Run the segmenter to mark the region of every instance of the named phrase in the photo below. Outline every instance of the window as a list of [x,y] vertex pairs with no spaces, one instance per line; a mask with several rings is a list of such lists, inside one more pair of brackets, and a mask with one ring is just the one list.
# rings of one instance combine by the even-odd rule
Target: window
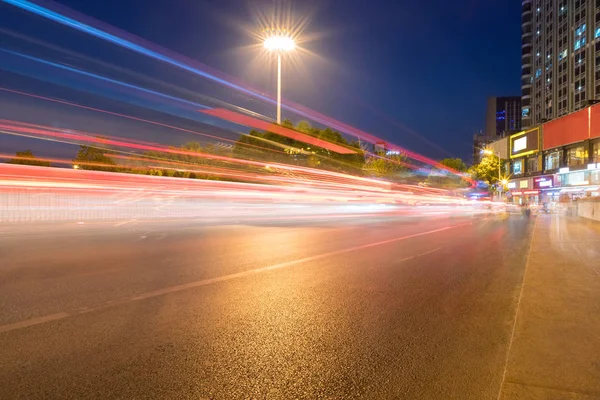
[[593,144],[592,151],[592,162],[600,162],[600,142],[597,142]]
[[560,52],[559,56],[559,60],[562,60],[566,58],[568,53],[567,49],[566,49],[561,52]]
[[526,107],[528,108],[523,108],[522,111],[522,117],[529,117],[530,115],[530,108]]
[[556,151],[546,155],[545,162],[545,170],[554,170],[560,168],[561,160],[561,155],[560,151]]
[[538,162],[537,157],[532,157],[527,159],[527,172],[530,173],[537,172],[538,170]]
[[541,76],[542,72],[542,70],[541,69],[537,69],[535,73],[535,78],[539,78]]
[[587,151],[583,145],[578,147],[567,150],[567,164],[569,167],[583,165],[587,163],[588,156]]
[[522,160],[515,160],[513,164],[513,174],[516,175],[522,174],[523,170],[522,169],[522,164],[523,164]]

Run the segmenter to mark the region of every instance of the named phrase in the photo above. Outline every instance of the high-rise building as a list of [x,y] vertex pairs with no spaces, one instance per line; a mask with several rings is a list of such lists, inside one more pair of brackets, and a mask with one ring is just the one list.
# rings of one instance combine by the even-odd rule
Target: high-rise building
[[509,97],[489,97],[487,103],[485,134],[494,138],[494,140],[502,137],[506,134],[517,132],[521,130],[521,97],[517,96]]
[[600,99],[600,60],[600,2],[596,0],[522,0],[522,78],[521,82],[522,94],[522,124],[524,128],[534,126],[546,120],[550,120],[580,109],[591,103],[595,99]]

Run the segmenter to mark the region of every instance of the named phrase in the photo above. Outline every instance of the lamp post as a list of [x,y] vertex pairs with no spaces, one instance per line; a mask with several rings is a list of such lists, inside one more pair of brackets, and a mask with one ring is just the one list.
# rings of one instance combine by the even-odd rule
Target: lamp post
[[277,52],[277,124],[281,125],[281,75],[282,53],[293,50],[295,47],[295,43],[292,37],[288,35],[285,31],[268,36],[264,41],[264,46],[268,51]]

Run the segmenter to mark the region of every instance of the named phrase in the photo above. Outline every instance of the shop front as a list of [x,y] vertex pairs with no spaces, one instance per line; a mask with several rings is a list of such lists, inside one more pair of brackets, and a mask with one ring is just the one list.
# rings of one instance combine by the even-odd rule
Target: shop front
[[600,164],[589,164],[587,169],[583,170],[571,171],[567,168],[562,168],[556,176],[557,186],[561,187],[561,201],[573,201],[582,198],[600,196]]
[[540,190],[533,187],[533,178],[523,178],[509,181],[507,185],[509,190],[508,195],[508,200],[514,204],[539,204],[540,200]]

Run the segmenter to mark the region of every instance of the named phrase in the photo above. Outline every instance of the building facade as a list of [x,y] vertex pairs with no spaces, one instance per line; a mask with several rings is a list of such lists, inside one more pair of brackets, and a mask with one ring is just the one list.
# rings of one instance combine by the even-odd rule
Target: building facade
[[521,107],[523,128],[528,128],[584,108],[600,98],[600,3],[596,0],[522,0],[522,44]]
[[508,184],[508,190],[513,201],[519,203],[549,203],[572,200],[583,197],[600,196],[600,105],[594,105],[512,135],[508,138],[511,178]]
[[485,134],[492,137],[499,138],[511,133],[521,131],[521,96],[512,96],[510,97],[492,97],[488,98],[487,105],[485,130]]

